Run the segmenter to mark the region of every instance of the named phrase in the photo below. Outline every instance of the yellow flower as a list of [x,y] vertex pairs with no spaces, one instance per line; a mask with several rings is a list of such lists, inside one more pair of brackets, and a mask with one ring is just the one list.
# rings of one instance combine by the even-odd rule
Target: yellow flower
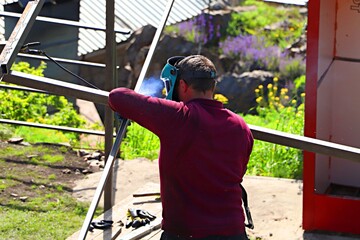
[[291,102],[292,104],[296,104],[296,100],[293,99]]
[[263,85],[259,85],[259,87],[257,88],[262,89],[263,87]]
[[223,104],[227,104],[228,102],[228,97],[227,99],[224,95],[220,94],[215,94],[214,97],[214,99],[223,103]]
[[255,93],[259,93],[260,91],[257,87],[255,90]]
[[274,77],[273,80],[275,82],[277,82],[279,80],[278,77]]
[[257,103],[260,103],[262,101],[262,97],[258,97],[256,100]]
[[270,89],[274,86],[272,84],[268,84],[267,87],[269,89]]
[[301,93],[301,97],[305,97],[305,93]]
[[286,94],[288,91],[288,89],[286,88],[282,88],[281,91],[282,94]]

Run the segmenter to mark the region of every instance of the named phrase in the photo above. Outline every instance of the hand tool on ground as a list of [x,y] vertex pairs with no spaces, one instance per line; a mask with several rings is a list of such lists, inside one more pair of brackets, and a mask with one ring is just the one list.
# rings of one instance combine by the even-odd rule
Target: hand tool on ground
[[144,210],[138,209],[134,209],[130,208],[127,212],[127,217],[126,228],[128,228],[132,227],[136,229],[142,226],[144,226],[152,221],[157,217]]

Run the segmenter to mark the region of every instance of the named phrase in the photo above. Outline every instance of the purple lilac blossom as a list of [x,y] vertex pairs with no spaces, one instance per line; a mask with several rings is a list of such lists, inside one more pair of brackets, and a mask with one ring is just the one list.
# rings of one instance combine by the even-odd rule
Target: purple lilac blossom
[[257,67],[266,69],[271,70],[278,68],[278,64],[280,55],[280,49],[275,46],[269,47],[265,47],[265,42],[263,38],[259,38],[255,36],[251,35],[244,36],[240,35],[235,37],[229,37],[224,41],[219,43],[219,46],[223,53],[225,55],[238,58],[238,59],[246,62],[249,61],[253,61],[256,63]]

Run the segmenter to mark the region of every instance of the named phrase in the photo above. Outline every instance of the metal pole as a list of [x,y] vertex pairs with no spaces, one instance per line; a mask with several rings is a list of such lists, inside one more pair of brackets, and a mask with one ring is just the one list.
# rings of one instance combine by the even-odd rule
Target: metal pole
[[66,96],[70,96],[89,101],[99,103],[104,105],[108,105],[108,98],[109,92],[79,85],[65,82],[45,77],[38,76],[20,72],[15,71],[11,71],[11,73],[7,75],[4,75],[4,82],[12,83],[15,84],[31,88],[38,89],[59,95]]
[[255,139],[256,139],[282,145],[300,149],[307,151],[345,159],[351,160],[360,163],[360,148],[357,148],[348,146],[325,141],[308,137],[295,135],[279,131],[256,126],[249,125],[250,128]]
[[[105,60],[106,64],[105,85],[105,90],[110,91],[115,88],[116,74],[116,42],[114,30],[115,14],[115,4],[114,0],[106,0],[106,46],[105,51],[106,55]],[[112,135],[114,127],[114,113],[108,105],[105,105],[105,116],[104,120],[105,130],[105,155],[106,159],[109,157],[112,145],[113,145],[113,139]],[[113,173],[111,167],[111,171],[109,171],[108,179],[111,179],[106,182],[104,193],[104,212],[112,208],[114,202],[112,185]]]
[[[97,206],[99,201],[110,171],[114,162],[115,158],[120,146],[123,137],[127,126],[129,122],[128,118],[121,121],[121,123],[113,146],[104,168],[102,176],[96,189],[94,197],[92,201],[85,219],[79,234],[79,240],[85,239],[88,231],[89,226],[93,217]],[[155,35],[148,53],[143,67],[134,90],[138,91],[140,88],[145,76],[152,58],[154,51],[159,41],[162,31],[165,26],[172,7],[175,0],[169,0],[164,13],[161,20],[160,25],[157,29]]]
[[[90,62],[81,60],[76,60],[60,58],[52,57],[53,60],[60,63],[70,64],[81,65],[91,67],[105,68],[107,66],[104,64],[100,63]],[[27,58],[40,59],[44,61],[51,61],[50,59],[44,56],[35,55],[20,53],[16,56],[19,57],[23,57]]]
[[29,1],[26,6],[21,16],[11,34],[4,48],[1,53],[0,57],[0,61],[2,74],[0,80],[1,81],[3,74],[8,74],[13,63],[18,53],[22,47],[27,36],[31,29],[36,17],[40,11],[45,1],[46,0],[35,0],[33,1]]
[[[54,130],[83,134],[85,134],[102,136],[106,135],[104,131],[92,130],[75,128],[71,127],[60,126],[47,124],[42,124],[30,122],[21,121],[5,119],[0,119],[0,123],[3,124],[17,125],[30,127],[47,129]],[[116,137],[115,132],[112,137]]]

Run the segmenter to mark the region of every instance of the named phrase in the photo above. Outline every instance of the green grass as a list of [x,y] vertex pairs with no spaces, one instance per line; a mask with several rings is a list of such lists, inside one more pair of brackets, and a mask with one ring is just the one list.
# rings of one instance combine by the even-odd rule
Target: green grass
[[16,186],[17,182],[12,179],[11,177],[6,177],[8,178],[2,179],[0,181],[0,191],[2,191],[8,188],[10,188],[14,186]]
[[134,159],[138,157],[142,157],[147,158],[151,160],[157,159],[159,151],[160,145],[159,138],[148,130],[144,128],[138,124],[133,122],[128,126],[126,136],[123,140],[120,147],[120,157],[123,159]]
[[[30,202],[26,203],[15,201],[10,202],[7,206],[2,206],[0,210],[0,239],[20,239],[24,240],[31,239],[47,239],[51,240],[56,239],[65,239],[74,232],[76,232],[81,226],[87,211],[87,205],[83,203],[79,203],[69,196],[57,194],[49,194],[43,197],[35,199]],[[45,205],[44,202],[48,202]]]
[[[71,193],[68,180],[63,177],[68,175],[57,174],[60,170],[56,167],[52,168],[53,165],[65,167],[72,165],[77,160],[75,154],[69,155],[69,151],[62,147],[36,146],[3,145],[0,149],[0,185],[0,239],[18,240],[37,239],[65,239],[81,228],[89,206],[89,203],[80,202],[71,196]],[[102,213],[103,209],[98,206],[95,217]],[[26,200],[21,200],[20,197],[27,197]],[[28,155],[34,155],[29,160]]]
[[55,163],[62,162],[64,160],[64,156],[62,155],[54,155],[46,154],[42,156],[42,159],[48,163]]

